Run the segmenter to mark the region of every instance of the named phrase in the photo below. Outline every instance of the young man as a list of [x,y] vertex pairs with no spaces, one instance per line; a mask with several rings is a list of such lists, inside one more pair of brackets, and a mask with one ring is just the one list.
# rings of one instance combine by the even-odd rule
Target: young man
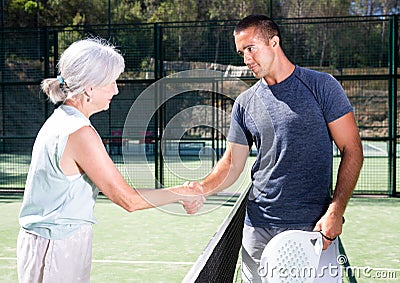
[[[238,97],[233,108],[227,150],[210,174],[201,183],[191,183],[192,187],[199,186],[207,196],[217,192],[233,184],[243,170],[249,151],[254,142],[258,151],[257,158],[252,168],[252,187],[248,199],[242,245],[242,278],[248,282],[261,282],[258,270],[261,255],[265,246],[271,238],[282,231],[293,229],[321,231],[324,236],[324,249],[321,260],[325,265],[330,264],[337,267],[335,273],[325,268],[324,274],[318,274],[320,282],[341,282],[339,266],[336,259],[338,255],[338,245],[336,237],[341,234],[343,218],[346,206],[356,184],[363,161],[362,147],[352,108],[341,86],[331,75],[306,69],[293,64],[286,56],[281,46],[281,36],[277,24],[268,17],[261,15],[251,15],[240,21],[234,31],[235,42],[238,54],[244,58],[244,62],[259,81],[247,91]],[[341,160],[333,196],[331,195],[332,183],[331,173],[333,160],[332,140],[341,151]]]

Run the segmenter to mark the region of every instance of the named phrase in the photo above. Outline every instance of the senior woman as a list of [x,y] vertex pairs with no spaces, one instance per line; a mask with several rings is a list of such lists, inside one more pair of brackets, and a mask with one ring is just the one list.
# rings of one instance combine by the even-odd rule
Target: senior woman
[[138,190],[129,186],[108,155],[100,137],[88,118],[98,112],[107,110],[114,95],[118,95],[117,79],[124,70],[124,60],[120,53],[109,43],[101,39],[84,39],[71,44],[63,53],[58,64],[59,77],[42,80],[42,89],[53,103],[61,104],[47,120],[39,131],[33,147],[32,158],[26,184],[19,220],[21,227],[17,242],[18,277],[20,282],[89,282],[92,252],[92,224],[97,223],[92,213],[99,190],[112,201],[129,212],[163,205],[174,202],[181,202],[188,213],[195,213],[204,202],[201,192],[181,186],[157,190]]

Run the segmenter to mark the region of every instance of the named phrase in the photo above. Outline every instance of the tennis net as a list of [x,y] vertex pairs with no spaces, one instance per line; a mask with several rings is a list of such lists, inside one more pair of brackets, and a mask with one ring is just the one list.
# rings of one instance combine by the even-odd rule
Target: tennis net
[[216,282],[233,282],[237,268],[239,252],[241,247],[242,232],[244,220],[248,188],[242,192],[240,196],[237,200],[231,211],[209,242],[200,256],[185,277],[182,282],[186,283],[197,282],[195,283]]

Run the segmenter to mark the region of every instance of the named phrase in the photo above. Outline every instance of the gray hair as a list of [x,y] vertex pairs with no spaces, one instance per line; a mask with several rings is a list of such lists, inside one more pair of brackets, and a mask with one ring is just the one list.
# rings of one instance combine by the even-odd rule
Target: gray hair
[[57,65],[59,76],[56,78],[52,78],[43,80],[41,86],[43,92],[47,94],[53,103],[64,102],[66,98],[71,97],[75,95],[84,93],[86,87],[101,87],[110,84],[116,80],[124,70],[125,65],[123,57],[115,47],[103,39],[97,38],[79,40],[73,43],[64,51]]

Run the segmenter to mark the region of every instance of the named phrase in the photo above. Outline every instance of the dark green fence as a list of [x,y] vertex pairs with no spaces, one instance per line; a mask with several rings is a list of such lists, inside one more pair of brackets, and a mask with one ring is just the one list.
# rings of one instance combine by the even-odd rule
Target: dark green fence
[[[34,139],[40,127],[54,108],[40,92],[39,86],[42,79],[56,76],[56,64],[62,51],[74,41],[89,36],[98,36],[108,39],[119,47],[126,60],[126,70],[119,82],[120,93],[114,98],[109,110],[93,116],[92,123],[98,130],[111,156],[122,170],[138,170],[123,168],[121,150],[125,138],[120,137],[129,110],[137,98],[152,84],[169,75],[188,70],[201,69],[215,70],[227,75],[240,78],[249,84],[255,83],[250,73],[243,65],[242,59],[236,55],[232,32],[236,21],[192,22],[99,26],[47,27],[32,29],[5,29],[1,32],[0,69],[1,73],[0,86],[0,188],[4,190],[23,189]],[[284,49],[290,59],[298,65],[330,73],[341,82],[354,108],[364,148],[365,162],[355,194],[375,194],[395,196],[399,191],[399,165],[400,145],[398,85],[399,77],[399,27],[398,16],[368,17],[278,19],[282,32]],[[167,101],[156,111],[147,129],[133,133],[131,150],[144,150],[154,176],[162,185],[172,185],[185,179],[168,173],[175,162],[162,147],[162,131],[179,111],[197,105],[208,105],[226,112],[230,111],[233,100],[221,94],[216,81],[215,91],[192,91],[180,94]],[[215,150],[215,154],[204,155],[207,166],[203,166],[199,174],[206,174],[223,152],[225,145],[225,138],[217,128],[227,129],[230,121],[213,115],[216,128],[200,125],[192,128],[183,135],[181,141],[175,141],[164,148],[178,148],[179,158],[191,162],[199,162],[198,145],[205,145]],[[154,182],[134,184],[154,186]],[[339,159],[337,153],[335,158],[336,166]]]

